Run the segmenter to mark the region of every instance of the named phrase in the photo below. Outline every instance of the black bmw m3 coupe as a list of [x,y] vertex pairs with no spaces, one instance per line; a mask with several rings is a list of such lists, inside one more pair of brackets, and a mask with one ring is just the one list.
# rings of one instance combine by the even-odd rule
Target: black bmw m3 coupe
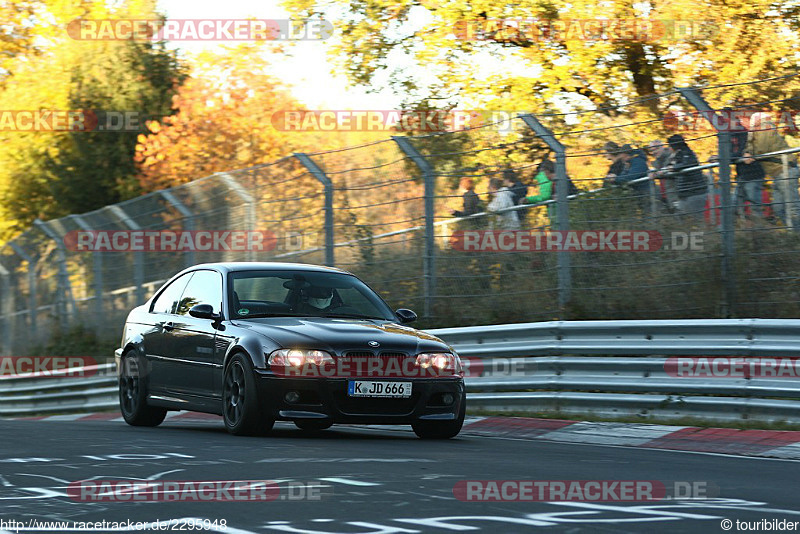
[[175,275],[149,301],[129,312],[120,348],[116,351],[121,412],[128,424],[139,426],[160,425],[169,410],[191,410],[221,415],[230,433],[252,435],[269,431],[276,420],[292,421],[302,430],[323,430],[337,423],[386,424],[410,424],[418,437],[448,439],[458,434],[464,421],[466,401],[462,363],[457,353],[441,339],[405,325],[417,318],[414,312],[403,308],[394,312],[376,293],[354,275],[338,269],[310,265],[279,263],[219,263],[194,266]]

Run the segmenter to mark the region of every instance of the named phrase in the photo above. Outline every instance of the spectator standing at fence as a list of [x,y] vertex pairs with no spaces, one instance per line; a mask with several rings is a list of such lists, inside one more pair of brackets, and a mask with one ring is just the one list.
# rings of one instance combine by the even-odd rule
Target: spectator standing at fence
[[619,145],[613,141],[609,141],[604,146],[605,157],[611,164],[604,180],[604,187],[612,184],[615,180],[624,170],[626,162],[623,154]]
[[[484,210],[482,203],[476,192],[474,191],[475,187],[474,180],[470,178],[466,178],[461,181],[461,186],[465,191],[462,197],[463,206],[461,210],[451,210],[451,214],[456,217],[467,217],[479,213]],[[476,218],[472,218],[458,223],[458,227],[463,230],[476,229],[481,226],[481,222]]]
[[516,172],[512,169],[505,169],[503,172],[503,185],[511,191],[515,205],[519,204],[519,201],[527,195],[528,188],[519,178]]
[[505,186],[503,180],[496,178],[492,178],[489,183],[489,192],[492,197],[487,209],[491,212],[495,212],[495,219],[498,225],[493,225],[505,230],[515,230],[520,229],[520,222],[517,210],[500,211],[515,206],[513,193],[509,188]]
[[[507,188],[511,191],[514,205],[518,205],[523,198],[527,195],[528,187],[520,179],[516,171],[512,169],[505,169],[503,172],[503,182],[506,188]],[[518,210],[517,213],[519,221],[521,227],[525,226],[527,210]]]
[[462,181],[461,186],[465,191],[462,197],[463,201],[463,210],[451,210],[451,214],[456,217],[466,217],[480,212],[482,208],[480,199],[474,190],[475,187],[474,182],[471,178],[467,178]]
[[649,177],[649,171],[646,156],[641,150],[634,148],[630,144],[625,144],[620,148],[621,156],[621,160],[624,164],[623,170],[614,178],[613,183],[617,185],[622,185],[629,184],[642,210],[646,210],[649,206],[649,202],[651,193],[651,184],[650,180],[641,180]]
[[653,159],[652,166],[653,171],[648,174],[652,180],[659,179],[659,183],[657,189],[661,192],[658,195],[665,210],[670,213],[674,211],[678,203],[677,191],[674,178],[666,174],[664,170],[667,166],[672,155],[669,145],[657,139],[649,142],[647,151]]
[[728,122],[730,130],[731,148],[731,157],[735,164],[736,174],[736,188],[734,194],[737,212],[744,214],[748,202],[752,214],[760,218],[765,216],[763,208],[763,186],[766,175],[760,161],[751,160],[747,164],[742,157],[746,150],[746,146],[749,134],[747,129],[736,116],[731,108],[724,108],[730,118]]
[[[793,153],[781,156],[771,156],[760,160],[765,173],[772,178],[773,211],[788,227],[790,223],[788,218],[791,213],[791,225],[795,231],[800,231],[800,195],[798,195],[798,178],[799,174],[797,160]],[[790,148],[784,137],[778,130],[769,113],[755,113],[751,118],[749,134],[743,158],[745,165],[756,161],[753,156],[784,150]]]
[[707,183],[702,171],[690,167],[700,166],[696,155],[686,143],[684,138],[679,134],[674,134],[667,139],[672,154],[666,170],[674,174],[678,200],[678,209],[681,213],[702,218],[704,214],[707,194]]
[[[547,159],[540,164],[535,177],[535,186],[538,186],[538,193],[524,198],[520,202],[520,204],[535,204],[548,201],[553,199],[555,188],[555,166],[551,160]],[[549,217],[551,224],[556,220],[556,207],[555,203],[550,203],[547,207]]]

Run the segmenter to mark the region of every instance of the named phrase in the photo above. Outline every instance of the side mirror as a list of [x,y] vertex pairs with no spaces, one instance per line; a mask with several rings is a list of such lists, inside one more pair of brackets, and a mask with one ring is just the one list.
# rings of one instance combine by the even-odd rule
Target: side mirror
[[203,319],[207,319],[216,320],[220,318],[220,315],[214,312],[212,305],[208,304],[198,304],[189,309],[189,315],[196,318]]
[[417,320],[417,314],[413,311],[409,309],[399,309],[395,311],[395,316],[399,319],[400,323],[404,324],[413,322]]

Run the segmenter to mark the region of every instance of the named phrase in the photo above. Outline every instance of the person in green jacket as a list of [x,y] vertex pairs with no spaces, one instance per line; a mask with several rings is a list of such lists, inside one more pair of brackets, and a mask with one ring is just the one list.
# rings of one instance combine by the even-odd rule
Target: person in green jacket
[[[538,194],[525,197],[520,200],[520,204],[535,204],[547,201],[553,199],[555,171],[553,162],[549,160],[545,160],[540,165],[534,179],[537,186],[538,184]],[[556,206],[554,202],[547,205],[548,213],[551,223],[556,220]]]

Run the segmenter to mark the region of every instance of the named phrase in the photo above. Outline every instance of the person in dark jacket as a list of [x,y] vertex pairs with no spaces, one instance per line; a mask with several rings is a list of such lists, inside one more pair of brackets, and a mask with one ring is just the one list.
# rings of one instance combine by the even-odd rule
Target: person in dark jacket
[[674,134],[668,138],[668,144],[673,154],[667,168],[675,177],[675,182],[678,199],[678,210],[682,213],[702,218],[704,213],[707,193],[707,185],[706,180],[702,172],[696,169],[692,170],[687,169],[700,165],[696,155],[686,143],[684,138],[679,134]]
[[504,186],[510,190],[513,196],[514,204],[515,205],[519,204],[519,201],[527,195],[528,187],[521,182],[516,172],[512,169],[505,169],[503,172],[503,176]]
[[[475,186],[474,181],[470,178],[466,178],[461,182],[462,187],[465,191],[463,195],[463,208],[460,210],[451,210],[451,214],[455,217],[467,217],[479,213],[483,210],[483,205],[478,195],[474,192]],[[481,218],[472,218],[458,223],[458,228],[464,230],[471,230],[480,228],[484,222]]]
[[651,184],[650,180],[636,181],[649,176],[649,170],[646,155],[640,150],[633,147],[627,144],[620,148],[624,165],[622,172],[614,178],[614,184],[619,185],[630,184],[642,209],[645,210],[649,207],[649,203],[651,191]]
[[607,186],[615,182],[616,178],[624,171],[625,163],[624,155],[619,145],[613,141],[609,141],[604,146],[605,156],[611,163],[604,181],[604,185]]
[[463,195],[463,210],[451,210],[451,214],[456,217],[465,217],[481,212],[481,205],[480,200],[474,189],[474,180],[467,178],[462,181],[462,187],[465,191]]
[[748,130],[735,115],[731,108],[725,108],[729,121],[731,145],[731,159],[735,162],[736,176],[736,186],[735,195],[737,212],[744,213],[745,203],[749,202],[753,215],[760,217],[764,216],[762,203],[764,183],[766,174],[760,161],[753,161],[745,163],[744,155],[748,139]]
[[[513,169],[505,169],[503,172],[503,179],[504,185],[511,192],[514,205],[520,204],[520,201],[527,196],[528,186],[522,183],[517,174]],[[516,212],[521,226],[526,227],[527,221],[526,217],[528,210],[520,210]]]
[[[665,174],[663,170],[669,163],[672,153],[668,145],[657,138],[648,144],[647,152],[653,159],[652,166],[653,170],[650,174],[650,178],[654,180],[653,185],[654,190],[657,190],[657,195],[663,208],[666,213],[673,213],[678,202],[677,193],[675,189],[675,181]],[[655,181],[657,178],[659,181],[657,186]]]

